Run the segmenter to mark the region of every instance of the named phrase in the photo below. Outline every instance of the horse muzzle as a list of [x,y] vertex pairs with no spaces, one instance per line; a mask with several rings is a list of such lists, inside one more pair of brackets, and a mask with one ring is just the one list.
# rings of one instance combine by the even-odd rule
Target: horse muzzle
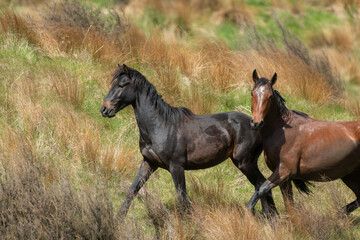
[[105,103],[104,101],[101,107],[100,111],[103,117],[107,117],[111,118],[115,116],[116,112],[115,108],[112,106],[110,102],[106,101]]
[[262,119],[260,122],[256,122],[252,119],[251,118],[250,125],[253,130],[259,130],[263,127],[264,123],[264,122]]

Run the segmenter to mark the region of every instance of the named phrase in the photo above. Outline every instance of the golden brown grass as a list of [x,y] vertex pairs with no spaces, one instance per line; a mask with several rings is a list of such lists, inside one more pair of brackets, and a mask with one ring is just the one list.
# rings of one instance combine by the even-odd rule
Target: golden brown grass
[[[252,50],[244,50],[237,53],[229,50],[227,46],[217,40],[201,40],[196,43],[196,47],[192,47],[181,45],[175,42],[165,42],[163,34],[153,31],[148,38],[133,26],[128,27],[117,13],[112,13],[116,20],[113,24],[112,31],[108,32],[102,28],[105,24],[96,13],[100,13],[96,9],[88,11],[74,1],[66,9],[63,3],[54,4],[49,15],[45,16],[40,24],[41,31],[45,31],[47,38],[40,44],[46,49],[54,48],[58,51],[68,54],[76,54],[82,51],[89,52],[94,60],[110,61],[115,67],[116,62],[130,64],[134,62],[142,63],[155,72],[155,76],[148,77],[156,86],[170,104],[177,105],[178,99],[183,96],[181,80],[185,78],[192,82],[209,84],[212,89],[218,92],[225,92],[235,86],[243,86],[251,84],[251,73],[256,67],[265,76],[269,77],[276,71],[281,79],[280,88],[299,96],[304,97],[314,102],[322,104],[330,99],[338,89],[332,88],[334,74],[323,58],[310,57],[308,52],[304,52],[302,44],[293,44],[288,40],[293,36],[287,37],[287,51],[274,47]],[[72,82],[66,90],[62,84],[63,81],[54,80],[53,85],[58,95],[81,106],[82,98],[77,81],[66,75],[63,80]],[[203,113],[210,111],[204,102],[199,96],[198,112]],[[199,91],[193,90],[192,98],[196,97]],[[72,12],[78,12],[75,19]],[[345,42],[343,47],[349,46]],[[342,42],[340,38],[337,42]],[[56,75],[51,78],[56,79]]]
[[[335,192],[331,189],[341,189],[335,183],[319,190],[312,197],[302,198],[297,195],[297,204],[293,212],[282,212],[277,222],[268,222],[260,215],[253,216],[243,208],[244,203],[231,196],[233,187],[218,179],[215,184],[208,184],[195,177],[188,179],[189,190],[193,199],[192,215],[183,214],[173,201],[163,203],[161,190],[154,193],[140,192],[140,201],[136,200],[136,207],[131,210],[125,224],[119,226],[119,232],[113,217],[112,205],[119,205],[118,195],[126,191],[130,183],[125,178],[132,175],[140,160],[137,145],[129,143],[129,129],[135,126],[135,122],[121,117],[113,121],[129,121],[128,126],[122,122],[117,136],[112,131],[109,122],[103,123],[82,110],[86,97],[86,87],[81,80],[90,76],[103,88],[95,94],[103,95],[108,88],[107,80],[118,63],[126,63],[140,70],[154,84],[169,103],[188,107],[198,114],[214,113],[218,109],[217,96],[238,88],[247,88],[252,85],[251,74],[255,67],[262,76],[269,78],[277,71],[279,78],[276,88],[299,97],[321,104],[338,95],[336,87],[332,88],[336,74],[323,56],[315,56],[306,51],[300,43],[286,42],[284,48],[264,45],[235,52],[219,41],[199,38],[194,43],[180,42],[185,38],[173,38],[170,42],[160,30],[153,30],[148,37],[134,26],[122,25],[118,20],[113,22],[118,35],[100,25],[86,21],[87,16],[97,20],[94,9],[87,12],[77,5],[70,5],[71,9],[66,9],[60,3],[55,10],[33,20],[27,20],[10,11],[3,14],[0,20],[2,36],[10,33],[26,39],[41,49],[41,54],[49,56],[59,55],[83,61],[82,55],[91,56],[85,61],[93,61],[109,72],[89,69],[78,74],[65,67],[42,69],[36,66],[27,67],[28,61],[20,67],[9,66],[4,72],[1,91],[0,170],[0,236],[23,238],[120,238],[141,239],[145,238],[178,239],[306,239],[357,238],[359,234],[354,230],[357,213],[349,217],[338,216],[339,206],[353,199],[351,193]],[[350,41],[341,39],[347,30],[340,29],[331,40],[336,48],[349,52],[352,48]],[[228,9],[226,5],[218,6],[221,2],[199,1],[199,5],[205,12],[209,9]],[[107,185],[114,184],[122,190],[113,194],[114,189],[95,189],[92,184]],[[356,80],[358,73],[356,60],[352,59],[353,63],[349,70]],[[186,6],[176,6],[182,18],[188,15]],[[225,17],[240,21],[246,21],[237,12]],[[359,104],[350,106],[356,116],[360,116]],[[68,14],[74,11],[80,12],[81,19],[74,19]],[[251,11],[240,14],[252,16]],[[330,201],[332,196],[336,198],[333,205]],[[51,25],[44,28],[47,19]],[[119,174],[121,181],[116,181]]]
[[[158,197],[159,193],[146,191],[141,197],[144,202],[147,213],[154,225],[155,230],[155,234],[158,238],[185,239],[301,239],[356,239],[360,234],[356,231],[358,218],[358,214],[351,216],[344,216],[341,207],[347,203],[353,200],[354,196],[345,191],[339,186],[339,182],[317,184],[317,189],[313,196],[302,196],[295,192],[296,203],[295,207],[288,210],[288,212],[282,212],[276,219],[268,220],[258,213],[255,216],[244,208],[244,204],[229,202],[228,189],[223,189],[221,200],[217,201],[211,198],[193,199],[191,213],[190,215],[179,212],[175,206],[171,205],[167,207],[163,205]],[[192,189],[194,183],[196,188],[201,188],[201,194],[207,196],[214,194],[214,187],[199,184],[196,179],[192,179],[190,185]],[[215,196],[222,191],[220,186],[215,192]]]
[[84,98],[84,93],[79,80],[75,78],[65,71],[58,70],[54,70],[49,77],[51,81],[54,90],[57,95],[62,99],[70,102],[75,106],[79,107],[83,104]]
[[7,34],[14,34],[22,38],[23,38],[27,39],[30,43],[37,44],[40,40],[39,41],[40,38],[38,34],[33,28],[29,22],[22,17],[17,14],[13,11],[9,9],[5,9],[5,10],[0,11],[0,33]]
[[356,32],[351,25],[348,24],[344,26],[336,26],[330,29],[324,30],[317,32],[312,38],[311,37],[309,42],[312,47],[317,47],[317,48],[325,46],[333,46],[343,53],[348,52],[352,50],[355,44],[355,41],[357,36]]
[[308,0],[310,3],[321,4],[326,6],[339,4],[343,6],[344,7],[350,7],[354,6],[359,7],[360,5],[360,1],[358,0],[331,0],[327,1],[321,0]]
[[118,239],[119,234],[116,222],[113,217],[112,205],[106,192],[102,190],[91,187],[91,195],[83,187],[81,192],[76,192],[70,183],[59,170],[52,166],[39,160],[37,155],[21,133],[16,133],[12,132],[11,134],[17,137],[15,144],[18,151],[16,155],[11,155],[12,162],[4,161],[2,153],[0,169],[1,173],[0,184],[0,231],[2,238],[9,239],[34,239],[63,238],[70,239],[87,238]]

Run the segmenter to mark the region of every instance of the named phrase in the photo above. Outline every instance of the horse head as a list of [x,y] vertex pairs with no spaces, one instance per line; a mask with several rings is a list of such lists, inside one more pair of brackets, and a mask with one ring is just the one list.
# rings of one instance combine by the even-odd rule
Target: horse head
[[264,78],[259,78],[256,69],[253,72],[253,76],[254,86],[251,92],[252,99],[251,104],[252,115],[251,126],[255,130],[260,130],[264,124],[264,120],[266,116],[269,112],[271,108],[271,104],[275,101],[274,91],[272,87],[275,83],[277,79],[277,73],[274,74],[271,80]]
[[113,82],[111,87],[101,106],[100,111],[103,117],[110,117],[108,118],[114,117],[116,113],[130,104],[136,101],[135,100],[136,95],[135,94],[135,89],[136,89],[133,78],[133,70],[124,64],[122,65],[118,65],[118,68],[113,75]]

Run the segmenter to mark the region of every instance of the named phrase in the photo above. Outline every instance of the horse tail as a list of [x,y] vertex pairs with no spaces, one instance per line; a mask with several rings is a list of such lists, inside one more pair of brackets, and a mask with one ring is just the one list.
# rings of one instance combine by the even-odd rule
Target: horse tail
[[306,180],[294,179],[292,180],[295,186],[301,194],[302,193],[306,193],[308,195],[312,193],[312,189],[311,191],[310,187],[314,187],[314,185],[310,182]]

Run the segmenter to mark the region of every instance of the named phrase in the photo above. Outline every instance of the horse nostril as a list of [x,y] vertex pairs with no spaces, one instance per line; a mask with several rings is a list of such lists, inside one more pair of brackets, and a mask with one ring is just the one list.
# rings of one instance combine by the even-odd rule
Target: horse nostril
[[259,121],[258,127],[262,127],[264,123],[263,119],[260,123]]
[[102,106],[100,110],[100,111],[102,115],[106,115],[107,111],[107,110],[106,106]]
[[250,124],[251,127],[254,128],[255,128],[255,124],[253,119],[251,119]]

